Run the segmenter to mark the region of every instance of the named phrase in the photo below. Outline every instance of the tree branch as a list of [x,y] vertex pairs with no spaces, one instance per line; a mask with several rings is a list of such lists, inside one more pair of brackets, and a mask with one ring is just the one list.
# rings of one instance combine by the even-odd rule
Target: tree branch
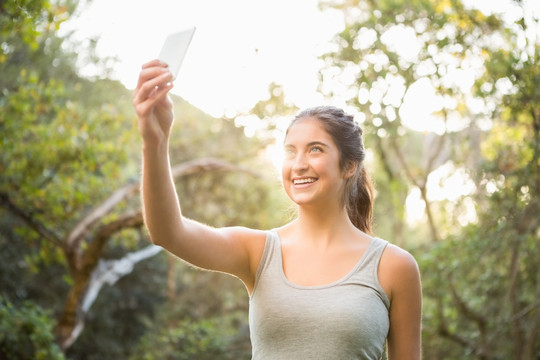
[[0,192],[0,205],[6,209],[12,214],[21,220],[40,235],[43,238],[49,241],[55,245],[63,248],[63,244],[59,236],[52,231],[45,227],[42,223],[35,219],[31,213],[24,210],[20,208],[11,200],[7,194]]
[[[505,323],[509,323],[517,320],[526,316],[531,312],[537,309],[537,308],[540,309],[540,300],[537,300],[537,301],[520,310],[520,311],[505,321]],[[540,310],[535,313],[540,314]]]
[[104,247],[109,239],[115,232],[125,228],[141,226],[143,222],[142,217],[141,210],[126,214],[118,219],[102,226],[97,230],[94,238],[82,257],[80,267],[72,269],[74,280],[74,284],[69,291],[65,305],[62,313],[55,329],[55,333],[61,348],[65,350],[73,344],[84,327],[84,314],[82,311],[81,303],[87,291],[91,276],[99,261]]
[[406,174],[408,179],[417,187],[421,189],[423,187],[425,187],[425,182],[424,180],[424,184],[420,184],[416,178],[412,173],[399,148],[394,138],[392,136],[390,139],[390,143],[391,147],[394,151],[401,166],[404,170]]
[[134,267],[137,263],[155,255],[163,249],[152,244],[138,251],[126,254],[124,257],[118,260],[112,260],[108,261],[100,260],[98,265],[94,270],[88,283],[80,304],[80,308],[75,317],[71,318],[73,322],[72,330],[66,333],[67,337],[62,342],[64,349],[72,345],[76,340],[84,329],[85,321],[85,317],[98,295],[101,289],[105,283],[112,285],[124,276],[132,272]]
[[88,247],[82,256],[80,270],[82,274],[88,275],[93,271],[101,257],[104,248],[109,239],[118,231],[129,228],[136,228],[143,225],[143,218],[141,209],[123,215],[117,219],[100,227],[97,229],[93,238]]
[[427,178],[429,173],[426,173],[421,181],[421,182],[413,175],[398,146],[395,139],[391,138],[390,143],[391,147],[396,155],[400,164],[404,170],[408,179],[420,190],[422,198],[425,204],[425,209],[431,234],[433,241],[438,242],[440,238],[431,209],[430,203],[427,197]]
[[391,182],[395,181],[396,176],[393,169],[392,168],[388,159],[388,156],[382,142],[382,139],[378,136],[376,136],[376,143],[383,167],[390,181]]
[[487,325],[487,319],[483,316],[477,313],[472,309],[468,305],[458,294],[456,289],[451,279],[448,276],[448,281],[453,301],[457,306],[461,313],[467,318],[471,320],[477,324],[479,328],[481,333],[485,333]]
[[442,303],[441,299],[437,299],[437,312],[439,323],[437,327],[437,332],[443,337],[447,338],[463,347],[472,349],[475,347],[473,342],[466,338],[460,336],[450,331],[447,325],[443,314]]
[[[92,210],[78,222],[68,234],[65,241],[68,261],[72,269],[76,269],[80,267],[81,255],[80,244],[83,240],[91,227],[105,216],[111,212],[116,205],[139,192],[140,186],[140,182],[127,185],[117,190],[110,196]],[[211,171],[237,171],[247,173],[253,176],[260,176],[248,169],[214,158],[202,158],[175,165],[171,170],[173,179],[177,179],[181,177]]]
[[437,143],[437,145],[430,155],[426,166],[426,174],[429,175],[433,169],[434,165],[436,161],[439,157],[440,156],[446,142],[447,133],[445,131],[442,136],[438,136],[439,140],[440,139]]
[[[62,349],[66,349],[72,345],[84,327],[84,309],[89,307],[90,298],[85,301],[93,273],[98,266],[103,250],[110,238],[117,232],[123,229],[141,227],[144,223],[141,209],[124,214],[115,220],[99,226],[95,224],[113,210],[114,206],[139,191],[140,184],[136,183],[122,187],[116,191],[108,198],[95,208],[76,225],[66,238],[66,245],[70,262],[74,284],[68,294],[65,306],[57,324],[55,331],[58,341]],[[183,163],[172,168],[172,176],[176,179],[183,176],[193,175],[198,173],[221,170],[226,171],[238,171],[248,173],[254,176],[260,176],[250,170],[217,159],[205,158]],[[83,253],[80,245],[84,238],[92,238],[86,249]]]
[[139,185],[138,183],[127,185],[117,190],[103,202],[95,208],[80,221],[75,226],[70,232],[66,238],[66,247],[73,252],[78,249],[81,242],[90,227],[106,215],[119,203],[129,196],[138,191]]
[[87,313],[97,297],[101,289],[104,284],[113,285],[122,277],[131,273],[137,263],[153,256],[163,250],[160,246],[150,245],[137,251],[126,254],[121,259],[115,260],[99,260],[98,264],[92,273],[89,285],[81,306],[83,314]]
[[478,355],[479,359],[483,360],[487,360],[493,358],[493,357],[487,354],[486,349],[482,344],[479,349],[477,344],[473,341],[465,337],[459,335],[450,331],[442,315],[442,304],[438,304],[439,319],[439,323],[437,329],[438,334],[443,337],[448,339],[458,344],[462,347],[467,349],[471,349],[474,354]]
[[487,345],[487,326],[488,322],[486,318],[469,307],[469,306],[459,295],[449,275],[447,278],[450,289],[452,298],[454,302],[457,306],[459,311],[463,315],[468,319],[476,323],[478,327],[480,335],[480,343],[472,347],[477,355],[482,359],[488,359],[492,358],[489,347]]
[[519,354],[521,351],[523,342],[520,327],[521,319],[515,315],[519,312],[519,309],[517,295],[517,280],[519,269],[519,253],[518,242],[514,242],[513,247],[511,252],[509,272],[508,300],[510,304],[511,316],[516,319],[510,323],[513,337],[514,354]]

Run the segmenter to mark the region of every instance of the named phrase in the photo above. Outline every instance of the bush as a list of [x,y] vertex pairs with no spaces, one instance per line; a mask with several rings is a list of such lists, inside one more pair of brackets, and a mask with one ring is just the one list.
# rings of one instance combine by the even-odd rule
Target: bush
[[187,360],[191,359],[206,360],[217,360],[249,358],[250,352],[245,353],[245,349],[237,346],[235,334],[238,330],[225,319],[221,318],[217,319],[206,319],[195,322],[187,319],[179,322],[175,327],[163,329],[157,333],[150,331],[142,339],[137,349],[129,360],[155,360],[162,359]]
[[59,347],[55,344],[52,330],[54,325],[53,321],[45,311],[36,305],[30,302],[25,302],[18,308],[2,296],[0,296],[0,358],[6,360],[39,360],[43,359],[50,360],[63,360],[64,357]]

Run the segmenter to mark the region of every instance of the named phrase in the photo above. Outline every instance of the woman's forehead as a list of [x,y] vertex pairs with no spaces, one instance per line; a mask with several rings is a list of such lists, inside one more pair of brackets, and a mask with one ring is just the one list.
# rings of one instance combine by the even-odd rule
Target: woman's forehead
[[295,120],[287,130],[287,137],[292,133],[296,134],[294,135],[305,134],[306,132],[313,133],[323,133],[328,134],[324,126],[323,121],[315,117],[304,117]]

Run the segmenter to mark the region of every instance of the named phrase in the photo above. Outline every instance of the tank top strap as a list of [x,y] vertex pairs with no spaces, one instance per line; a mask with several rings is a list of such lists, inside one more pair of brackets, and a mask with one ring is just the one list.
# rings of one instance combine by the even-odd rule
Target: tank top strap
[[381,257],[388,243],[388,241],[378,238],[372,238],[371,242],[366,250],[365,254],[352,275],[351,280],[367,285],[375,289],[381,299],[389,309],[390,302],[381,285],[378,278],[378,269]]
[[266,232],[266,237],[264,249],[256,272],[254,288],[253,287],[252,295],[254,294],[260,280],[262,273],[270,271],[270,272],[275,271],[278,267],[272,263],[279,260],[280,254],[281,249],[278,235],[276,230],[273,229]]
[[388,241],[378,238],[372,238],[371,242],[368,247],[364,256],[363,265],[365,267],[371,268],[377,271],[382,254],[386,247],[388,243]]

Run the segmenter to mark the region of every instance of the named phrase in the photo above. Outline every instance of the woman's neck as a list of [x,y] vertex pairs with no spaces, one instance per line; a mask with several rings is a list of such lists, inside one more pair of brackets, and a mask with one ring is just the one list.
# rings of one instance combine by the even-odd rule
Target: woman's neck
[[337,241],[342,241],[343,239],[352,238],[351,234],[359,230],[351,223],[345,208],[335,209],[311,209],[300,207],[298,217],[293,223],[293,231],[298,234],[295,238],[316,242],[318,246],[326,247]]

